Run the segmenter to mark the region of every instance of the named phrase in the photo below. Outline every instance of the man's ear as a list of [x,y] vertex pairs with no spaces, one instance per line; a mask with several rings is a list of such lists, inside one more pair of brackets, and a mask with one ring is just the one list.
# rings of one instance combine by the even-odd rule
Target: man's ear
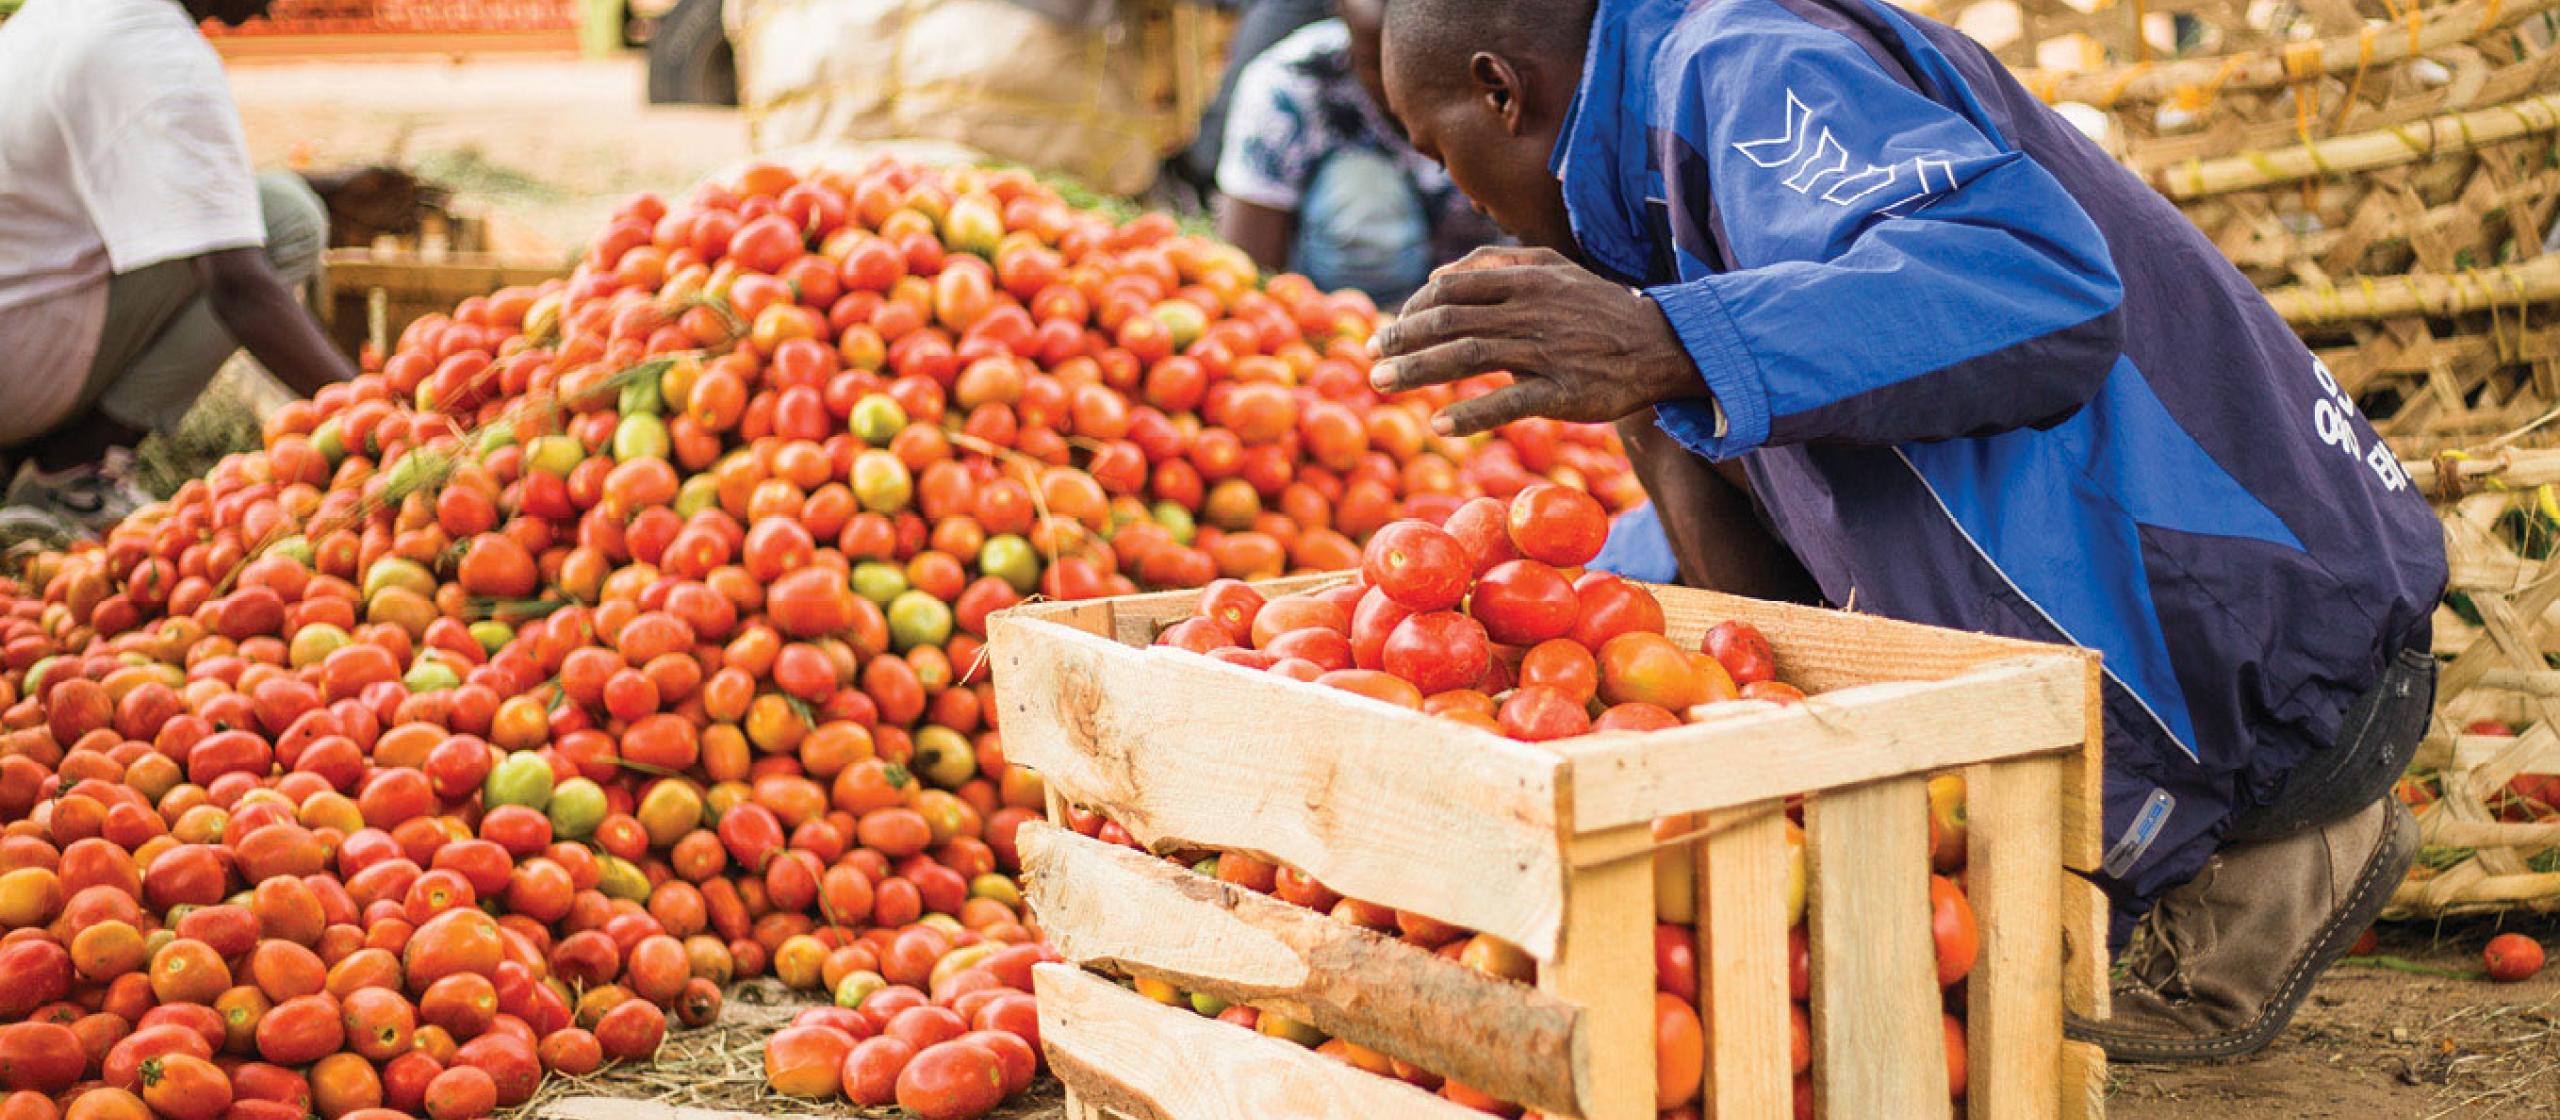
[[1507,57],[1489,52],[1478,52],[1469,59],[1469,77],[1475,83],[1477,95],[1489,110],[1500,119],[1507,134],[1519,135],[1525,122],[1527,104],[1522,72]]

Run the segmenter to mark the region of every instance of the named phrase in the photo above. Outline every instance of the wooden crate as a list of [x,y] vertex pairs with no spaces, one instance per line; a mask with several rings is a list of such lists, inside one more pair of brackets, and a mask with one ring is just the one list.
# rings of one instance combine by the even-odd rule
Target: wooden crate
[[[1531,745],[1430,716],[1145,643],[1194,609],[1196,592],[1025,606],[995,616],[991,648],[1008,756],[1043,773],[1055,812],[1070,802],[1106,813],[1154,850],[1237,849],[1303,869],[1334,889],[1505,938],[1539,960],[1538,989],[1485,977],[1428,953],[1047,824],[1024,828],[1029,894],[1047,935],[1071,961],[1263,1007],[1555,1116],[1636,1120],[1652,1118],[1656,818],[1686,818],[1700,838],[1671,848],[1696,883],[1707,1115],[1725,1120],[1791,1115],[1784,801],[1804,794],[1813,962],[1814,1073],[1823,1114],[1842,1120],[1950,1114],[1929,921],[1925,777],[1953,769],[1969,782],[1969,887],[1984,946],[1967,986],[1971,1117],[2100,1116],[2104,1058],[2061,1037],[2063,1008],[2104,1016],[2106,904],[2080,877],[2100,858],[2098,666],[2092,653],[1669,587],[1659,590],[1674,638],[1693,643],[1716,620],[1747,619],[1770,635],[1784,678],[1820,695],[1800,706],[1735,705],[1731,715],[1678,729]],[[1039,974],[1043,1043],[1070,1092],[1070,1116],[1232,1120],[1333,1116],[1463,1117],[1473,1112],[1294,1047],[1151,1002],[1068,966]]]
[[567,263],[510,260],[474,253],[429,254],[373,249],[329,249],[316,282],[315,310],[334,341],[349,355],[358,354],[369,340],[381,345],[385,354],[407,324],[430,313],[450,314],[464,298],[487,295],[503,287],[536,284],[571,274]]

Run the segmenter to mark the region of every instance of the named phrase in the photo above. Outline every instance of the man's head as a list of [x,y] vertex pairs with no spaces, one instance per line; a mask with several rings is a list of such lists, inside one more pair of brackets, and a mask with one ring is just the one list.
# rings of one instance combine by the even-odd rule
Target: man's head
[[199,21],[211,19],[236,27],[253,18],[265,15],[273,0],[180,0],[182,6],[192,18]]
[[1350,60],[1354,75],[1375,104],[1382,110],[1388,106],[1381,66],[1381,37],[1388,0],[1336,0],[1335,11],[1349,30]]
[[1596,0],[1390,0],[1383,33],[1382,69],[1387,105],[1419,151],[1445,165],[1454,184],[1498,224],[1528,245],[1551,248],[1579,259],[1558,183],[1549,171],[1550,157],[1579,83]]

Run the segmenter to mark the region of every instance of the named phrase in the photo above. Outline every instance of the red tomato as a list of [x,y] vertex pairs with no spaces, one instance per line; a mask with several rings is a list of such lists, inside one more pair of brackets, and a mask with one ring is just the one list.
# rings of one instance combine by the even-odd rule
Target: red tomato
[[[1934,874],[1931,879],[1932,930],[1941,987],[1950,986],[1963,979],[1975,963],[1980,947],[1978,928],[1968,900],[1954,881]],[[2535,965],[2539,965],[2539,946],[2535,950]]]
[[1530,646],[1567,635],[1573,628],[1580,605],[1572,584],[1553,567],[1534,560],[1512,560],[1496,565],[1476,582],[1468,612],[1483,623],[1492,641],[1508,645]]
[[1394,627],[1381,651],[1383,670],[1410,682],[1425,694],[1475,687],[1484,677],[1492,656],[1484,627],[1475,620],[1457,612],[1444,610],[1417,614]]
[[2543,948],[2536,940],[2524,934],[2511,932],[2501,934],[2491,939],[2483,949],[2484,964],[2491,979],[2500,982],[2518,982],[2532,978],[2543,967],[2545,956]]
[[922,1120],[969,1120],[993,1109],[1004,1098],[1005,1076],[1002,1061],[991,1049],[975,1043],[957,1040],[940,1043],[918,1053],[896,1079],[896,1102]]
[[1599,502],[1586,493],[1556,484],[1538,483],[1522,489],[1512,500],[1507,519],[1510,538],[1522,555],[1561,567],[1579,567],[1597,556],[1608,535],[1609,516]]
[[1365,580],[1414,612],[1452,609],[1465,597],[1472,566],[1463,546],[1446,531],[1416,519],[1391,523],[1372,537],[1362,553],[1361,571]]
[[1574,582],[1580,612],[1569,636],[1596,653],[1609,639],[1624,633],[1638,631],[1661,633],[1665,631],[1665,620],[1660,604],[1649,592],[1608,573],[1587,572]]
[[1767,638],[1751,623],[1729,619],[1710,629],[1702,638],[1701,649],[1722,664],[1737,686],[1747,687],[1757,683],[1771,681],[1775,678],[1774,652]]

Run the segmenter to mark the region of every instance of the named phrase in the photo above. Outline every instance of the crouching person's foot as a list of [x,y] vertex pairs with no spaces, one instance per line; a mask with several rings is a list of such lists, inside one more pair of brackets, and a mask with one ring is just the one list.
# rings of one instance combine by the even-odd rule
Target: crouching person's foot
[[2067,1034],[2099,1045],[2116,1061],[2159,1062],[2222,1059],[2248,1054],[2265,1047],[2288,1024],[2317,977],[2343,954],[2378,915],[2414,860],[2418,846],[2416,821],[2396,798],[2389,797],[2339,821],[2275,839],[2234,845],[2218,853],[2196,879],[2167,894],[2139,926],[2123,954],[2107,1022],[2070,1019]]
[[155,499],[138,481],[138,465],[131,451],[120,447],[107,450],[98,462],[78,465],[56,471],[46,471],[31,462],[21,469],[5,495],[5,510],[0,510],[0,526],[19,528],[30,534],[44,530],[58,530],[85,537],[98,536]]

